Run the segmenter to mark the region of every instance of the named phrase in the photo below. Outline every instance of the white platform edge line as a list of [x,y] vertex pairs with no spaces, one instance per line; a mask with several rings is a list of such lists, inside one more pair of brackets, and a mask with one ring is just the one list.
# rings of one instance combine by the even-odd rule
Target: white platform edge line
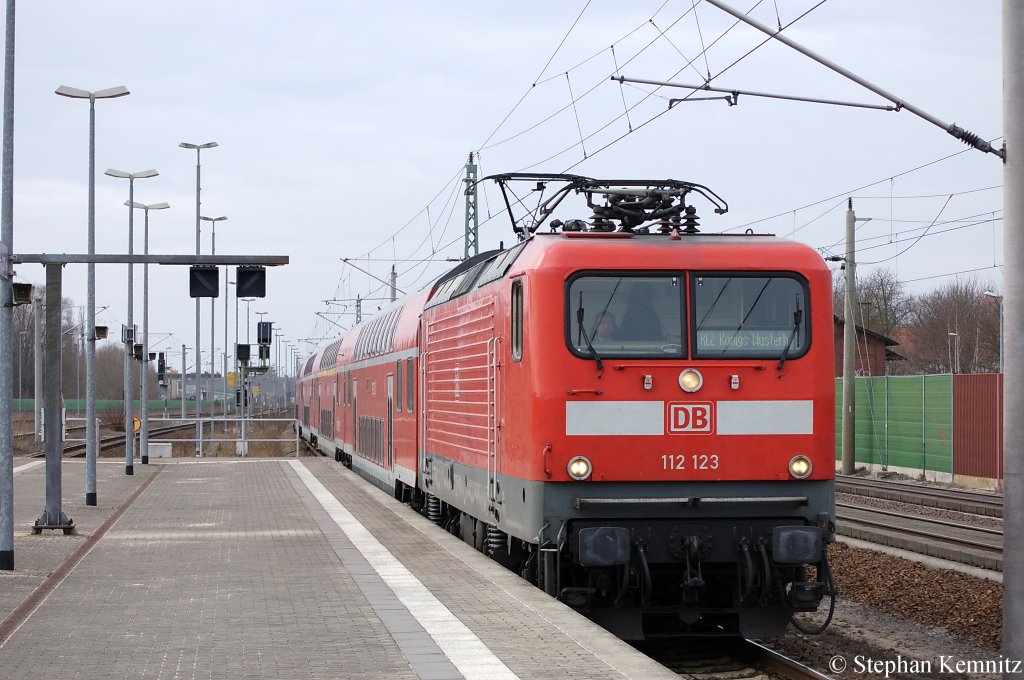
[[46,461],[42,460],[40,461],[36,461],[24,464],[13,468],[13,473],[16,474],[44,465]]
[[[601,639],[614,645],[628,645],[595,624],[590,624],[598,630],[587,628],[586,632],[591,638],[591,642],[575,633],[567,627],[558,623],[536,606],[520,597],[500,582],[477,570],[477,574],[526,609],[558,630],[582,649],[593,654],[609,668],[625,678],[648,678],[657,676],[658,671],[664,671],[664,677],[679,678],[678,674],[672,672],[648,657],[640,655],[642,659],[647,659],[651,665],[638,669],[643,675],[634,675],[621,667],[600,652]],[[476,569],[464,557],[447,546],[424,527],[411,522],[399,512],[399,509],[411,511],[407,506],[396,501],[379,489],[371,488],[367,491],[374,495],[381,504],[382,508],[389,511],[412,528],[433,542],[455,559],[470,569]],[[562,603],[551,597],[551,602],[562,608]]]
[[413,616],[433,639],[457,669],[468,680],[485,680],[498,679],[519,680],[517,676],[460,620],[444,605],[347,510],[300,461],[287,461],[305,485],[329,515]]

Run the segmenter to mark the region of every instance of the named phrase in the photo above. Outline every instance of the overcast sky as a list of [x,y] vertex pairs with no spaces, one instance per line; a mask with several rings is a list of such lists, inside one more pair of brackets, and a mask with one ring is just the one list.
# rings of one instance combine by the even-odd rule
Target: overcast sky
[[[852,195],[858,216],[872,219],[858,228],[863,277],[875,267],[891,266],[912,292],[927,290],[965,273],[1002,288],[1002,165],[911,114],[741,97],[735,108],[720,100],[684,102],[667,112],[668,98],[686,96],[687,90],[613,84],[610,74],[694,84],[711,74],[714,86],[879,104],[882,99],[775,41],[740,24],[707,3],[679,0],[640,2],[450,2],[246,1],[34,0],[18,4],[15,111],[15,252],[86,252],[88,103],[55,96],[59,84],[93,90],[125,84],[131,96],[97,103],[97,252],[127,252],[127,182],[102,175],[108,167],[133,172],[156,168],[160,177],[135,181],[137,202],[170,202],[171,210],[151,213],[151,253],[194,254],[196,155],[177,144],[216,141],[220,147],[202,152],[202,214],[230,218],[217,228],[217,253],[288,255],[292,264],[268,272],[267,297],[251,304],[253,326],[263,310],[291,342],[340,332],[316,312],[350,327],[353,317],[323,300],[385,295],[374,279],[342,263],[341,258],[364,258],[358,265],[383,278],[395,263],[399,289],[416,291],[462,255],[463,207],[459,181],[469,151],[479,151],[482,175],[508,171],[570,172],[597,177],[685,179],[707,185],[729,202],[729,214],[719,216],[697,203],[705,232],[752,228],[843,252],[845,198]],[[992,0],[828,0],[786,29],[786,35],[939,118],[1001,143],[1000,2]],[[194,345],[194,311],[185,268],[150,268],[151,345],[170,350]],[[126,266],[100,266],[97,275],[98,318],[116,333],[127,317]],[[497,192],[489,186],[480,197],[482,249],[515,242]],[[817,4],[812,0],[732,0],[765,24],[789,24]],[[85,306],[85,266],[65,269],[65,295]],[[42,266],[21,265],[19,279],[42,284]],[[224,296],[217,300],[217,349],[223,349]],[[136,269],[136,322],[142,317],[142,267]],[[209,350],[209,302],[202,313],[203,353]],[[136,218],[135,252],[142,252],[142,212]],[[203,223],[203,253],[210,253],[210,229]]]

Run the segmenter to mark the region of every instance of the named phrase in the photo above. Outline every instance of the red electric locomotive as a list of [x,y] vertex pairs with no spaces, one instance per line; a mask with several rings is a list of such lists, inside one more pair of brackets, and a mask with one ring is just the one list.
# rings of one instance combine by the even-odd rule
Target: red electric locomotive
[[[721,214],[727,205],[706,187],[685,182],[600,181],[573,175],[497,175],[511,217],[516,206],[535,205],[526,217],[512,219],[520,243],[467,260],[422,290],[310,356],[301,372],[298,405],[303,435],[322,451],[423,510],[431,519],[621,636],[736,633],[755,638],[784,631],[794,612],[815,611],[833,588],[825,552],[834,532],[834,407],[831,278],[820,256],[807,246],[764,235],[701,235],[689,195],[702,194]],[[586,198],[590,219],[551,219],[548,234],[537,230],[573,195]]]

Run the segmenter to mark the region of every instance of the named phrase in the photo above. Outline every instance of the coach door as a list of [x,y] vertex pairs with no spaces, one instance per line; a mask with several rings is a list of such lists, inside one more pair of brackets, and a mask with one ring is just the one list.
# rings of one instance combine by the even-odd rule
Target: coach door
[[350,376],[351,382],[352,410],[353,417],[352,444],[353,455],[359,455],[360,450],[359,445],[358,409],[357,392],[358,380]]
[[394,382],[395,378],[394,374],[387,374],[387,394],[386,439],[387,461],[386,469],[391,470],[393,467],[393,440]]

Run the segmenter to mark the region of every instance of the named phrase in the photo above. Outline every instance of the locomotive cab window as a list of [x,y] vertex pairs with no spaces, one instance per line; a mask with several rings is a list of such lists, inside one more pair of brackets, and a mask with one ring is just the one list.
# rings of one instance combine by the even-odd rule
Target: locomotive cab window
[[740,273],[716,273],[692,273],[691,278],[693,345],[695,358],[796,358],[806,353],[809,345],[809,328],[808,291],[806,281],[792,274],[781,273],[751,275]]
[[567,286],[566,309],[566,338],[571,351],[580,357],[637,357],[682,358],[686,350],[683,308],[683,277],[679,274],[646,274],[583,274],[573,277]]

